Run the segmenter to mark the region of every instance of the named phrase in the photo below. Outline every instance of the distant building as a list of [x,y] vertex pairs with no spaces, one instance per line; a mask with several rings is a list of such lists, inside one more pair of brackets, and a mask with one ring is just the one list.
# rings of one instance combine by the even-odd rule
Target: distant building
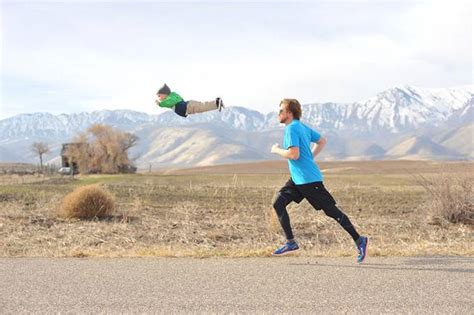
[[76,162],[72,161],[72,164],[71,162],[65,154],[69,148],[74,147],[80,148],[82,146],[86,144],[84,143],[64,143],[63,145],[62,143],[61,156],[61,163],[62,167],[72,167],[73,173],[75,174],[79,173],[78,166]]
[[[68,168],[72,167],[73,174],[78,174],[79,170],[77,162],[72,161],[72,163],[66,155],[67,150],[72,147],[76,147],[78,149],[83,146],[88,144],[84,143],[64,143],[63,145],[62,143],[61,156],[61,164],[62,168]],[[118,165],[118,172],[121,173],[136,173],[137,169],[138,168],[132,165]],[[98,173],[101,171],[98,169],[89,169],[88,168],[87,173]]]

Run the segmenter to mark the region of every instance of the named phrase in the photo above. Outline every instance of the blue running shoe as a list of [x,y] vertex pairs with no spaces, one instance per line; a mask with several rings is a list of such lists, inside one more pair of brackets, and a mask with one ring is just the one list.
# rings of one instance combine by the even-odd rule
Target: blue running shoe
[[366,256],[366,251],[368,242],[368,238],[364,236],[361,236],[360,239],[361,241],[359,245],[356,245],[359,253],[357,260],[358,263],[362,263],[364,260]]
[[282,246],[273,252],[272,256],[281,256],[297,251],[299,248],[298,244],[296,242],[290,243],[287,242],[287,243]]

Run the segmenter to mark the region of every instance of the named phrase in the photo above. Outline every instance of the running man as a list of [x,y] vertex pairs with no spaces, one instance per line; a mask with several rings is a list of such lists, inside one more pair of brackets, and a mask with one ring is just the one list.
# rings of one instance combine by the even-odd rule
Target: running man
[[[295,99],[285,99],[280,102],[279,122],[285,124],[283,148],[277,143],[272,146],[271,152],[279,155],[288,160],[289,169],[291,177],[280,190],[273,204],[287,240],[283,246],[274,251],[273,255],[277,256],[287,254],[296,251],[299,247],[293,235],[289,216],[286,207],[292,202],[300,203],[303,199],[307,199],[310,204],[317,210],[323,210],[326,215],[336,220],[344,230],[348,232],[356,244],[358,251],[357,263],[365,260],[368,237],[360,236],[347,216],[336,206],[336,202],[323,185],[323,177],[314,159],[322,150],[326,144],[326,140],[317,132],[300,122],[302,112],[300,103]],[[317,144],[312,151],[311,141]]]

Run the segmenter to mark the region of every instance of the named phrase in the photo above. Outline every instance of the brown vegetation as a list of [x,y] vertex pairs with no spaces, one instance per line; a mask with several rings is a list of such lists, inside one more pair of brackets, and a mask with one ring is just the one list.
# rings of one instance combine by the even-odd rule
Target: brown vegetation
[[128,154],[129,149],[137,144],[138,137],[130,133],[124,132],[106,125],[96,124],[90,127],[86,132],[78,135],[73,142],[84,144],[69,147],[64,154],[72,165],[73,163],[78,164],[79,172],[84,173],[102,173],[111,174],[131,171],[131,160]]
[[429,178],[420,175],[419,178],[420,183],[427,192],[431,198],[428,204],[430,209],[431,209],[435,219],[440,217],[445,219],[452,223],[474,224],[474,186],[472,178],[462,175],[449,176],[442,178]]
[[68,218],[77,218],[86,219],[106,217],[112,215],[115,209],[115,203],[113,197],[106,191],[97,185],[88,185],[79,187],[65,197],[62,204],[60,212],[61,216]]
[[[267,256],[284,240],[282,231],[272,209],[272,199],[288,177],[288,173],[249,174],[242,169],[245,174],[211,174],[210,168],[204,173],[180,175],[152,174],[98,175],[80,175],[74,180],[58,177],[36,177],[0,176],[0,256],[104,256],[109,257],[130,256]],[[431,219],[433,198],[413,176],[415,173],[438,180],[451,176],[465,174],[473,180],[474,162],[444,162],[378,161],[374,162],[321,163],[325,174],[325,185],[360,232],[369,236],[369,256],[406,255],[463,255],[474,256],[474,225],[443,220],[439,225]],[[302,256],[356,256],[353,240],[331,219],[321,211],[317,212],[304,200],[301,204],[290,204],[289,209],[295,235],[300,243]],[[97,183],[115,195],[116,213],[112,216],[98,220],[86,220],[58,217],[56,211],[65,196],[77,187]],[[257,166],[247,165],[252,169],[259,171]]]

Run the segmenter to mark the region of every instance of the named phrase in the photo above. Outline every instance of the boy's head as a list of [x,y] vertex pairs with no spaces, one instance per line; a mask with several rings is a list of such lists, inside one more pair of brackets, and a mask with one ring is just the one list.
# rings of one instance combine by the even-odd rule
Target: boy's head
[[165,99],[171,92],[170,88],[165,84],[160,88],[157,93],[158,99],[161,101]]

